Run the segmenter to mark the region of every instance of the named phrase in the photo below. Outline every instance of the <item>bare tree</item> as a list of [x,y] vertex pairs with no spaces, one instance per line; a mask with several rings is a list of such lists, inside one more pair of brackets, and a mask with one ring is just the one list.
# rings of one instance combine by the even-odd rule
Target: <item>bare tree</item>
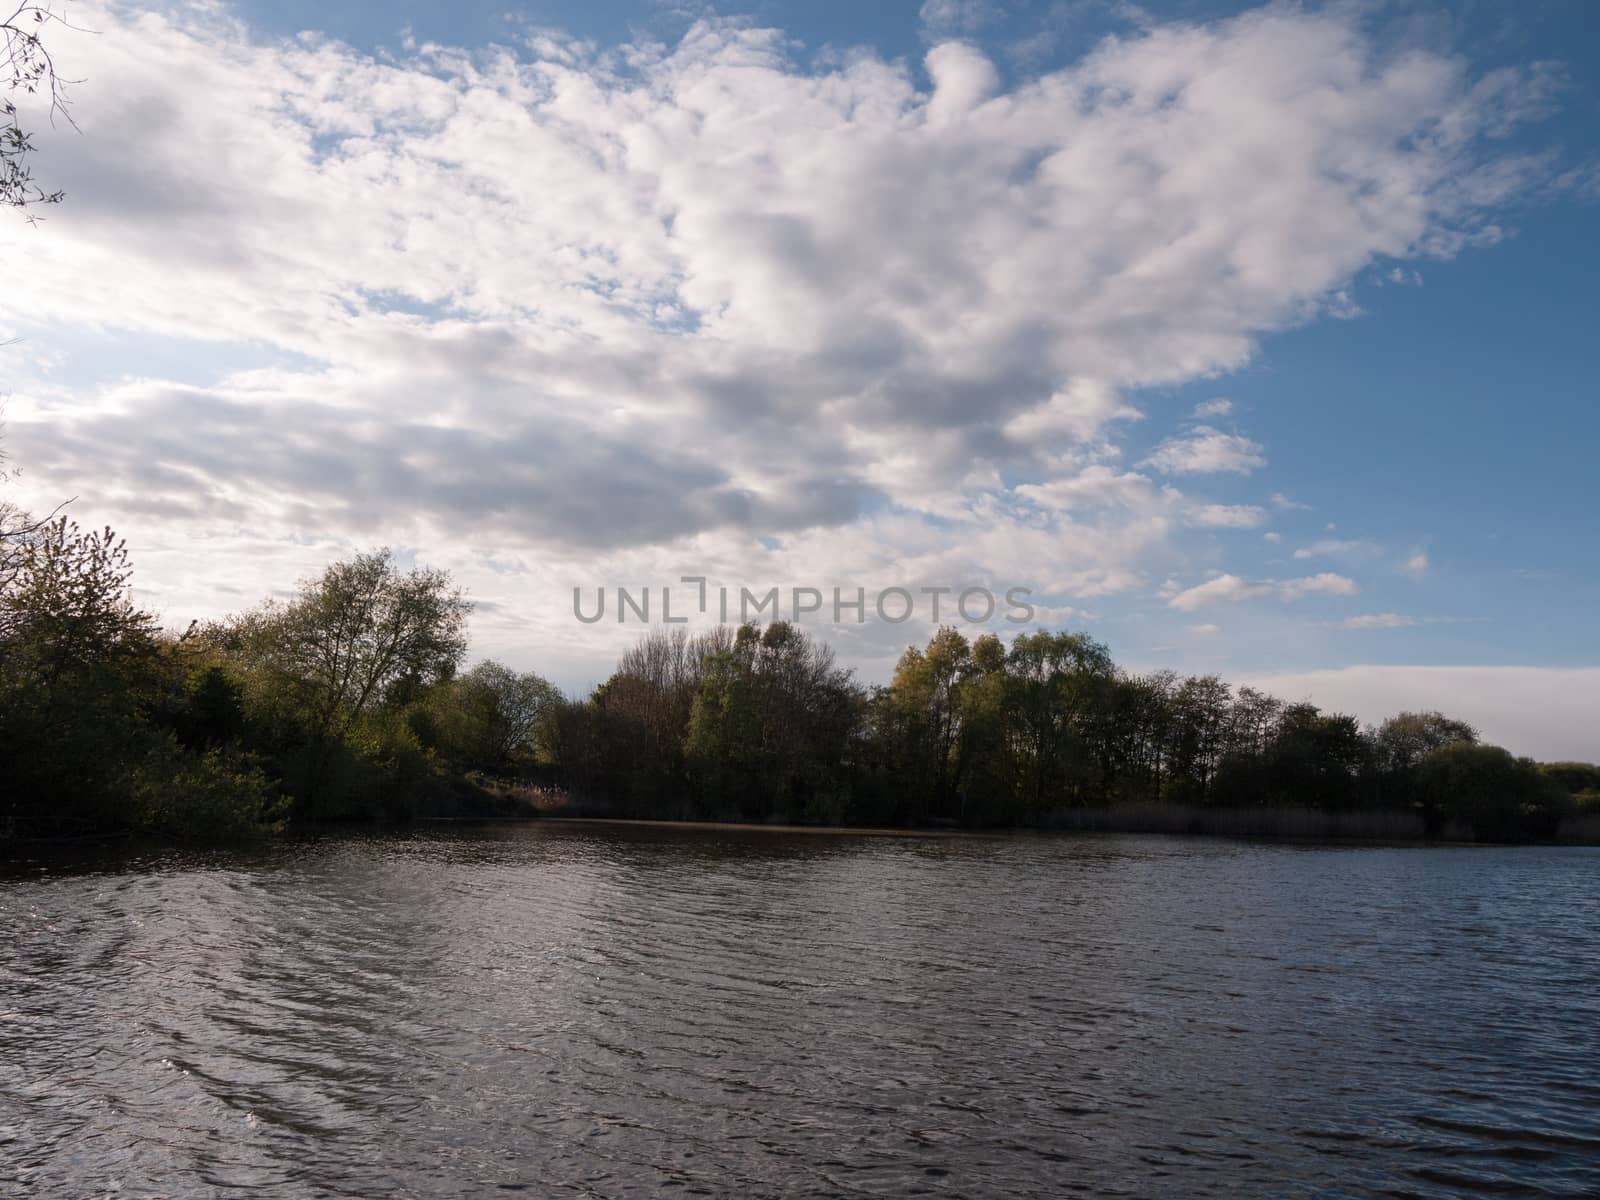
[[[29,548],[38,542],[40,537],[65,505],[58,505],[45,517],[36,517],[0,493],[0,597],[6,596],[17,580],[29,553]],[[0,440],[0,486],[9,483],[17,473],[8,465],[8,456]],[[3,439],[3,427],[0,427],[0,438]],[[0,628],[0,637],[4,637],[4,630]]]
[[0,101],[0,203],[16,208],[60,202],[65,192],[46,189],[34,182],[28,157],[34,150],[29,132],[23,129],[14,96],[19,92],[47,97],[51,123],[58,117],[71,125],[64,80],[58,73],[52,56],[40,36],[51,23],[65,23],[64,17],[45,4],[24,1],[0,25],[0,42],[9,76],[4,82],[7,95]]

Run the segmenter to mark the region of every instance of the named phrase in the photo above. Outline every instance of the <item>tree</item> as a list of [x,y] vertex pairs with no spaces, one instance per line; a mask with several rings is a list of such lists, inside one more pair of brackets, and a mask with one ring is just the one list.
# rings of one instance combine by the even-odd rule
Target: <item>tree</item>
[[1173,712],[1169,731],[1171,739],[1169,754],[1174,780],[1193,790],[1194,797],[1203,801],[1209,797],[1212,781],[1221,763],[1226,744],[1231,695],[1229,686],[1214,675],[1188,678],[1175,689],[1172,698]]
[[959,742],[963,727],[962,683],[972,669],[970,644],[956,629],[942,626],[931,638],[925,650],[909,647],[898,661],[890,688],[895,702],[910,723],[907,731],[914,745],[913,754],[934,815],[950,816],[964,774]]
[[3,754],[9,817],[55,828],[119,826],[130,820],[121,783],[140,751],[145,731],[140,710],[150,683],[149,667],[154,653],[154,621],[131,601],[127,548],[110,529],[87,532],[59,517],[22,544],[16,568],[0,590],[0,750]]
[[1351,807],[1357,782],[1367,761],[1368,745],[1354,716],[1322,713],[1314,704],[1300,703],[1285,707],[1265,756],[1269,799],[1284,806],[1303,805],[1323,809]]
[[[35,517],[9,500],[0,499],[0,593],[8,592],[24,567],[30,545],[38,541],[55,518],[55,514],[44,518]],[[0,484],[9,478],[4,466],[3,454],[0,454]],[[0,627],[0,637],[4,637],[4,629]]]
[[4,82],[8,93],[0,103],[0,204],[18,208],[59,202],[65,196],[61,190],[47,191],[33,181],[28,156],[34,152],[30,133],[22,129],[22,116],[13,94],[44,94],[52,121],[57,115],[70,123],[63,82],[56,69],[52,55],[41,40],[41,33],[51,22],[62,22],[63,18],[44,4],[23,2],[0,25],[0,46],[10,78]]
[[840,821],[846,805],[847,748],[857,721],[858,695],[848,672],[835,666],[832,651],[790,623],[778,621],[761,629],[749,624],[739,627],[730,648],[705,657],[683,746],[702,812],[736,812],[745,817]]
[[536,731],[562,699],[557,687],[535,673],[519,673],[491,659],[443,685],[428,705],[440,731],[442,744],[462,759],[490,766],[504,766],[533,755]]
[[1104,702],[1115,680],[1115,668],[1107,648],[1085,634],[1039,632],[1016,637],[1007,656],[1007,713],[1018,743],[1023,792],[1030,815],[1036,819],[1057,805],[1086,802],[1099,755],[1092,715]]
[[464,623],[472,605],[451,585],[448,573],[418,567],[402,573],[388,547],[328,567],[320,578],[304,583],[297,598],[282,608],[264,607],[249,633],[263,666],[281,685],[300,700],[316,731],[336,736],[362,717],[387,688],[412,675],[428,682],[449,676],[466,650]]
[[271,603],[206,632],[207,641],[242,665],[253,706],[265,723],[283,729],[279,742],[306,744],[302,766],[285,770],[297,777],[297,794],[308,801],[320,796],[337,747],[389,767],[415,761],[422,750],[414,735],[377,711],[389,696],[420,692],[452,676],[466,649],[465,621],[471,607],[446,572],[418,567],[403,571],[385,548],[328,567],[319,578],[303,582],[297,596],[284,606]]
[[1423,809],[1434,825],[1456,821],[1469,827],[1478,841],[1512,841],[1552,837],[1570,797],[1530,759],[1515,757],[1501,747],[1457,740],[1430,751],[1417,766],[1417,787]]
[[15,681],[28,681],[47,690],[66,675],[109,666],[151,651],[154,619],[134,605],[129,594],[130,567],[126,545],[110,528],[86,532],[65,517],[58,517],[13,544],[15,563],[0,581],[0,643],[5,649],[5,673]]
[[1436,711],[1424,712],[1407,711],[1385,720],[1373,735],[1376,764],[1380,770],[1393,773],[1408,772],[1419,764],[1431,751],[1455,742],[1475,743],[1478,739],[1478,731],[1468,723],[1450,718]]

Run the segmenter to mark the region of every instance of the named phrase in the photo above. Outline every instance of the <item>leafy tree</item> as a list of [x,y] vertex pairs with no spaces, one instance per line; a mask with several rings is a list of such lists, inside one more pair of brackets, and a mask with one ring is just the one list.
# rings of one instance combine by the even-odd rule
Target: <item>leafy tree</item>
[[1591,792],[1600,792],[1600,765],[1577,762],[1556,762],[1540,764],[1541,771],[1568,792],[1575,795]]
[[898,662],[889,690],[907,722],[906,732],[911,741],[913,767],[930,800],[930,815],[950,815],[960,791],[965,764],[961,753],[964,722],[962,685],[973,668],[970,643],[954,628],[942,627],[932,636],[925,650],[909,647]]
[[418,567],[402,571],[387,548],[331,565],[318,578],[303,583],[297,596],[285,605],[271,603],[206,632],[208,642],[239,663],[261,724],[277,731],[271,739],[284,754],[285,771],[297,780],[296,793],[314,806],[333,782],[332,771],[353,749],[352,738],[394,692],[420,691],[452,676],[466,649],[465,622],[471,606],[445,572]]
[[1270,800],[1280,804],[1300,804],[1322,809],[1352,808],[1357,784],[1367,760],[1368,747],[1354,716],[1321,713],[1313,704],[1301,703],[1283,709],[1276,732],[1266,751],[1265,762]]
[[0,741],[6,759],[8,822],[38,833],[139,827],[183,837],[258,834],[278,827],[281,801],[256,761],[223,744],[238,733],[236,694],[209,672],[199,677],[178,714],[193,716],[200,754],[186,754],[183,744],[154,721],[162,692],[163,646],[150,616],[131,601],[128,548],[110,529],[86,532],[60,517],[23,542],[15,570],[0,585]]
[[128,584],[131,574],[125,542],[109,528],[86,532],[64,517],[58,517],[18,544],[16,565],[0,594],[0,637],[7,648],[6,672],[47,689],[67,674],[86,669],[108,668],[151,653],[154,619],[131,603]]
[[127,547],[109,529],[87,532],[59,517],[22,544],[15,570],[0,592],[0,745],[5,748],[12,818],[65,827],[124,823],[129,815],[118,785],[137,750],[141,731],[140,708],[154,646],[154,622],[130,600]]
[[1210,798],[1211,785],[1226,751],[1231,696],[1229,686],[1213,675],[1186,679],[1172,695],[1172,717],[1169,727],[1169,760],[1180,797],[1203,802]]
[[1553,836],[1569,799],[1557,783],[1542,773],[1531,759],[1515,757],[1500,747],[1459,740],[1432,749],[1417,766],[1417,786],[1421,805],[1435,823],[1459,822],[1470,828],[1478,841],[1509,841]]
[[490,659],[440,686],[427,704],[441,747],[460,760],[498,768],[534,757],[536,733],[562,699],[554,685],[535,673],[519,673]]
[[708,655],[702,662],[700,683],[693,701],[685,748],[701,811],[761,818],[841,820],[847,805],[846,770],[850,736],[856,724],[858,696],[848,672],[835,667],[831,651],[788,622],[774,622],[762,629],[747,624],[736,631],[731,648]]
[[1474,743],[1478,741],[1478,731],[1468,723],[1450,718],[1436,711],[1412,712],[1407,711],[1387,719],[1378,728],[1373,736],[1375,764],[1381,770],[1392,773],[1403,773],[1412,770],[1433,750],[1457,742]]
[[1039,632],[1017,636],[1007,654],[1007,714],[1017,742],[1021,790],[1030,819],[1037,819],[1055,806],[1087,802],[1096,760],[1096,748],[1091,739],[1093,712],[1103,703],[1115,679],[1115,669],[1107,648],[1084,634]]
[[319,578],[304,583],[298,596],[282,608],[268,604],[240,625],[245,656],[271,683],[296,700],[318,736],[338,736],[363,717],[389,686],[414,676],[430,682],[450,676],[466,648],[464,624],[471,605],[451,585],[447,573],[423,568],[401,571],[387,548],[329,566]]

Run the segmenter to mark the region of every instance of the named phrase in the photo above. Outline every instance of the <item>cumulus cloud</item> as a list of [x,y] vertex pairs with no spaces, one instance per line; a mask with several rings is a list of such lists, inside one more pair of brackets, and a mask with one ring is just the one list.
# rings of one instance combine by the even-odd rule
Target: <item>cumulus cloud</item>
[[1142,463],[1169,474],[1248,473],[1267,464],[1260,445],[1240,435],[1226,433],[1208,426],[1199,426],[1180,437],[1169,439],[1160,444]]
[[1190,611],[1211,605],[1242,602],[1247,600],[1268,597],[1286,601],[1296,600],[1312,594],[1353,595],[1359,592],[1358,584],[1346,577],[1331,572],[1317,575],[1285,580],[1248,580],[1232,574],[1224,574],[1197,585],[1178,591],[1167,599],[1169,607],[1182,611]]
[[1232,412],[1234,407],[1231,399],[1219,398],[1197,404],[1193,410],[1192,415],[1198,419],[1208,419],[1226,416]]
[[[1383,54],[1348,12],[1271,7],[1212,24],[1152,25],[1008,89],[982,52],[950,41],[928,50],[925,86],[910,65],[863,52],[819,65],[798,60],[782,32],[708,18],[673,44],[600,48],[543,32],[515,49],[418,46],[383,61],[322,37],[264,41],[217,4],[150,11],[82,4],[75,18],[99,36],[60,33],[83,133],[42,131],[38,142],[72,201],[38,228],[0,222],[0,253],[28,268],[0,298],[0,321],[39,344],[127,335],[185,347],[184,362],[238,361],[201,377],[130,376],[108,361],[98,383],[56,384],[41,357],[12,386],[11,445],[41,503],[76,492],[84,516],[117,518],[152,557],[140,580],[160,600],[217,607],[237,599],[193,589],[199,555],[233,586],[269,577],[261,545],[330,547],[393,539],[457,568],[485,598],[556,623],[561,578],[611,579],[710,563],[731,576],[887,568],[1021,574],[1072,597],[1135,589],[1173,558],[1183,528],[1258,525],[1257,507],[1195,501],[1112,465],[1142,389],[1187,384],[1244,367],[1264,334],[1315,318],[1367,267],[1492,241],[1494,210],[1531,176],[1488,136],[1527,111],[1534,80],[1510,73],[1486,91],[1455,57]],[[1203,424],[1161,444],[1143,464],[1169,475],[1251,472],[1265,463],[1257,444]],[[929,26],[970,27],[983,6],[929,2]],[[517,595],[482,566],[488,556],[530,564]]]
[[1412,553],[1402,565],[1402,570],[1411,575],[1419,577],[1427,573],[1430,566],[1430,561],[1426,552],[1418,550]]

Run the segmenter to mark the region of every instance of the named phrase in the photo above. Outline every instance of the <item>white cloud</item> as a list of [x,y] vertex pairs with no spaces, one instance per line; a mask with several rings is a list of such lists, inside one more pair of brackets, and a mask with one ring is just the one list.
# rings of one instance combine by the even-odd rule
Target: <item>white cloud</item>
[[1191,625],[1187,627],[1188,632],[1201,635],[1210,635],[1220,632],[1220,626],[1212,623]]
[[1190,525],[1208,528],[1235,528],[1250,529],[1259,527],[1267,521],[1267,512],[1258,506],[1248,505],[1198,504],[1189,507],[1186,511],[1186,519]]
[[1327,710],[1348,712],[1374,723],[1400,711],[1437,710],[1477,725],[1484,740],[1542,760],[1600,760],[1600,667],[1558,668],[1507,666],[1463,666],[1455,667],[1360,665],[1337,669],[1259,676],[1238,681],[1290,700],[1308,699]]
[[1224,574],[1174,594],[1168,600],[1169,607],[1185,612],[1215,604],[1236,603],[1252,599],[1269,597],[1287,601],[1296,600],[1312,594],[1353,595],[1359,592],[1358,584],[1346,577],[1331,573],[1324,573],[1313,576],[1284,580],[1247,580],[1231,574]]
[[1264,539],[1270,543],[1277,544],[1282,543],[1282,534],[1275,531],[1269,531],[1263,535]]
[[1427,573],[1430,566],[1430,561],[1426,552],[1418,550],[1412,553],[1401,567],[1405,572],[1419,577]]
[[1349,289],[1340,289],[1333,294],[1326,305],[1327,314],[1337,320],[1352,320],[1365,315],[1365,311],[1354,298]]
[[1195,406],[1192,415],[1198,419],[1204,419],[1221,417],[1229,415],[1234,409],[1231,399],[1220,398],[1200,403]]
[[[56,51],[73,76],[78,133],[40,126],[40,160],[70,200],[37,228],[0,221],[0,255],[28,267],[0,297],[0,322],[49,354],[75,344],[77,378],[100,353],[101,383],[59,386],[36,356],[13,380],[8,435],[31,503],[77,494],[82,519],[117,521],[133,542],[147,596],[177,614],[237,607],[336,548],[391,541],[456,570],[488,602],[475,634],[509,652],[563,630],[568,583],[675,577],[686,564],[748,580],[897,570],[1009,577],[1079,597],[1129,590],[1174,565],[1185,526],[1249,527],[1255,506],[1202,504],[1111,466],[1142,389],[1188,385],[1244,367],[1264,334],[1312,319],[1369,267],[1493,240],[1493,211],[1528,175],[1484,136],[1525,105],[1516,86],[1481,91],[1458,59],[1373,46],[1351,14],[1271,7],[1218,23],[1150,26],[1009,90],[977,50],[949,42],[929,50],[927,89],[909,65],[861,52],[823,69],[795,62],[781,32],[707,19],[673,45],[602,49],[541,33],[519,55],[424,45],[383,62],[324,38],[260,40],[214,4],[149,11],[82,4]],[[1161,445],[1147,462],[1170,474],[1245,473],[1264,462],[1256,443],[1203,425]],[[148,342],[176,352],[131,369],[106,348]],[[979,8],[938,4],[927,18],[971,23]],[[513,586],[484,563],[530,563]]]
[[1293,557],[1300,560],[1316,557],[1341,557],[1364,556],[1376,552],[1377,548],[1372,543],[1360,540],[1338,539],[1323,539],[1296,549],[1293,553]]
[[1133,472],[1119,472],[1102,464],[1094,464],[1087,467],[1077,474],[1058,478],[1046,484],[1035,485],[1025,484],[1015,488],[1017,494],[1045,507],[1065,511],[1082,508],[1102,508],[1114,505],[1128,507],[1151,504],[1158,496],[1149,477]]
[[1199,426],[1183,436],[1164,441],[1142,463],[1169,474],[1247,473],[1266,464],[1260,445],[1240,435],[1228,434],[1208,426]]
[[1416,618],[1395,613],[1362,614],[1341,621],[1339,627],[1350,630],[1390,629],[1409,627],[1419,623]]
[[929,36],[935,38],[972,35],[999,15],[994,5],[986,0],[924,0],[918,12]]
[[1270,498],[1270,502],[1273,507],[1284,511],[1309,510],[1311,506],[1294,500],[1281,492],[1274,492]]

